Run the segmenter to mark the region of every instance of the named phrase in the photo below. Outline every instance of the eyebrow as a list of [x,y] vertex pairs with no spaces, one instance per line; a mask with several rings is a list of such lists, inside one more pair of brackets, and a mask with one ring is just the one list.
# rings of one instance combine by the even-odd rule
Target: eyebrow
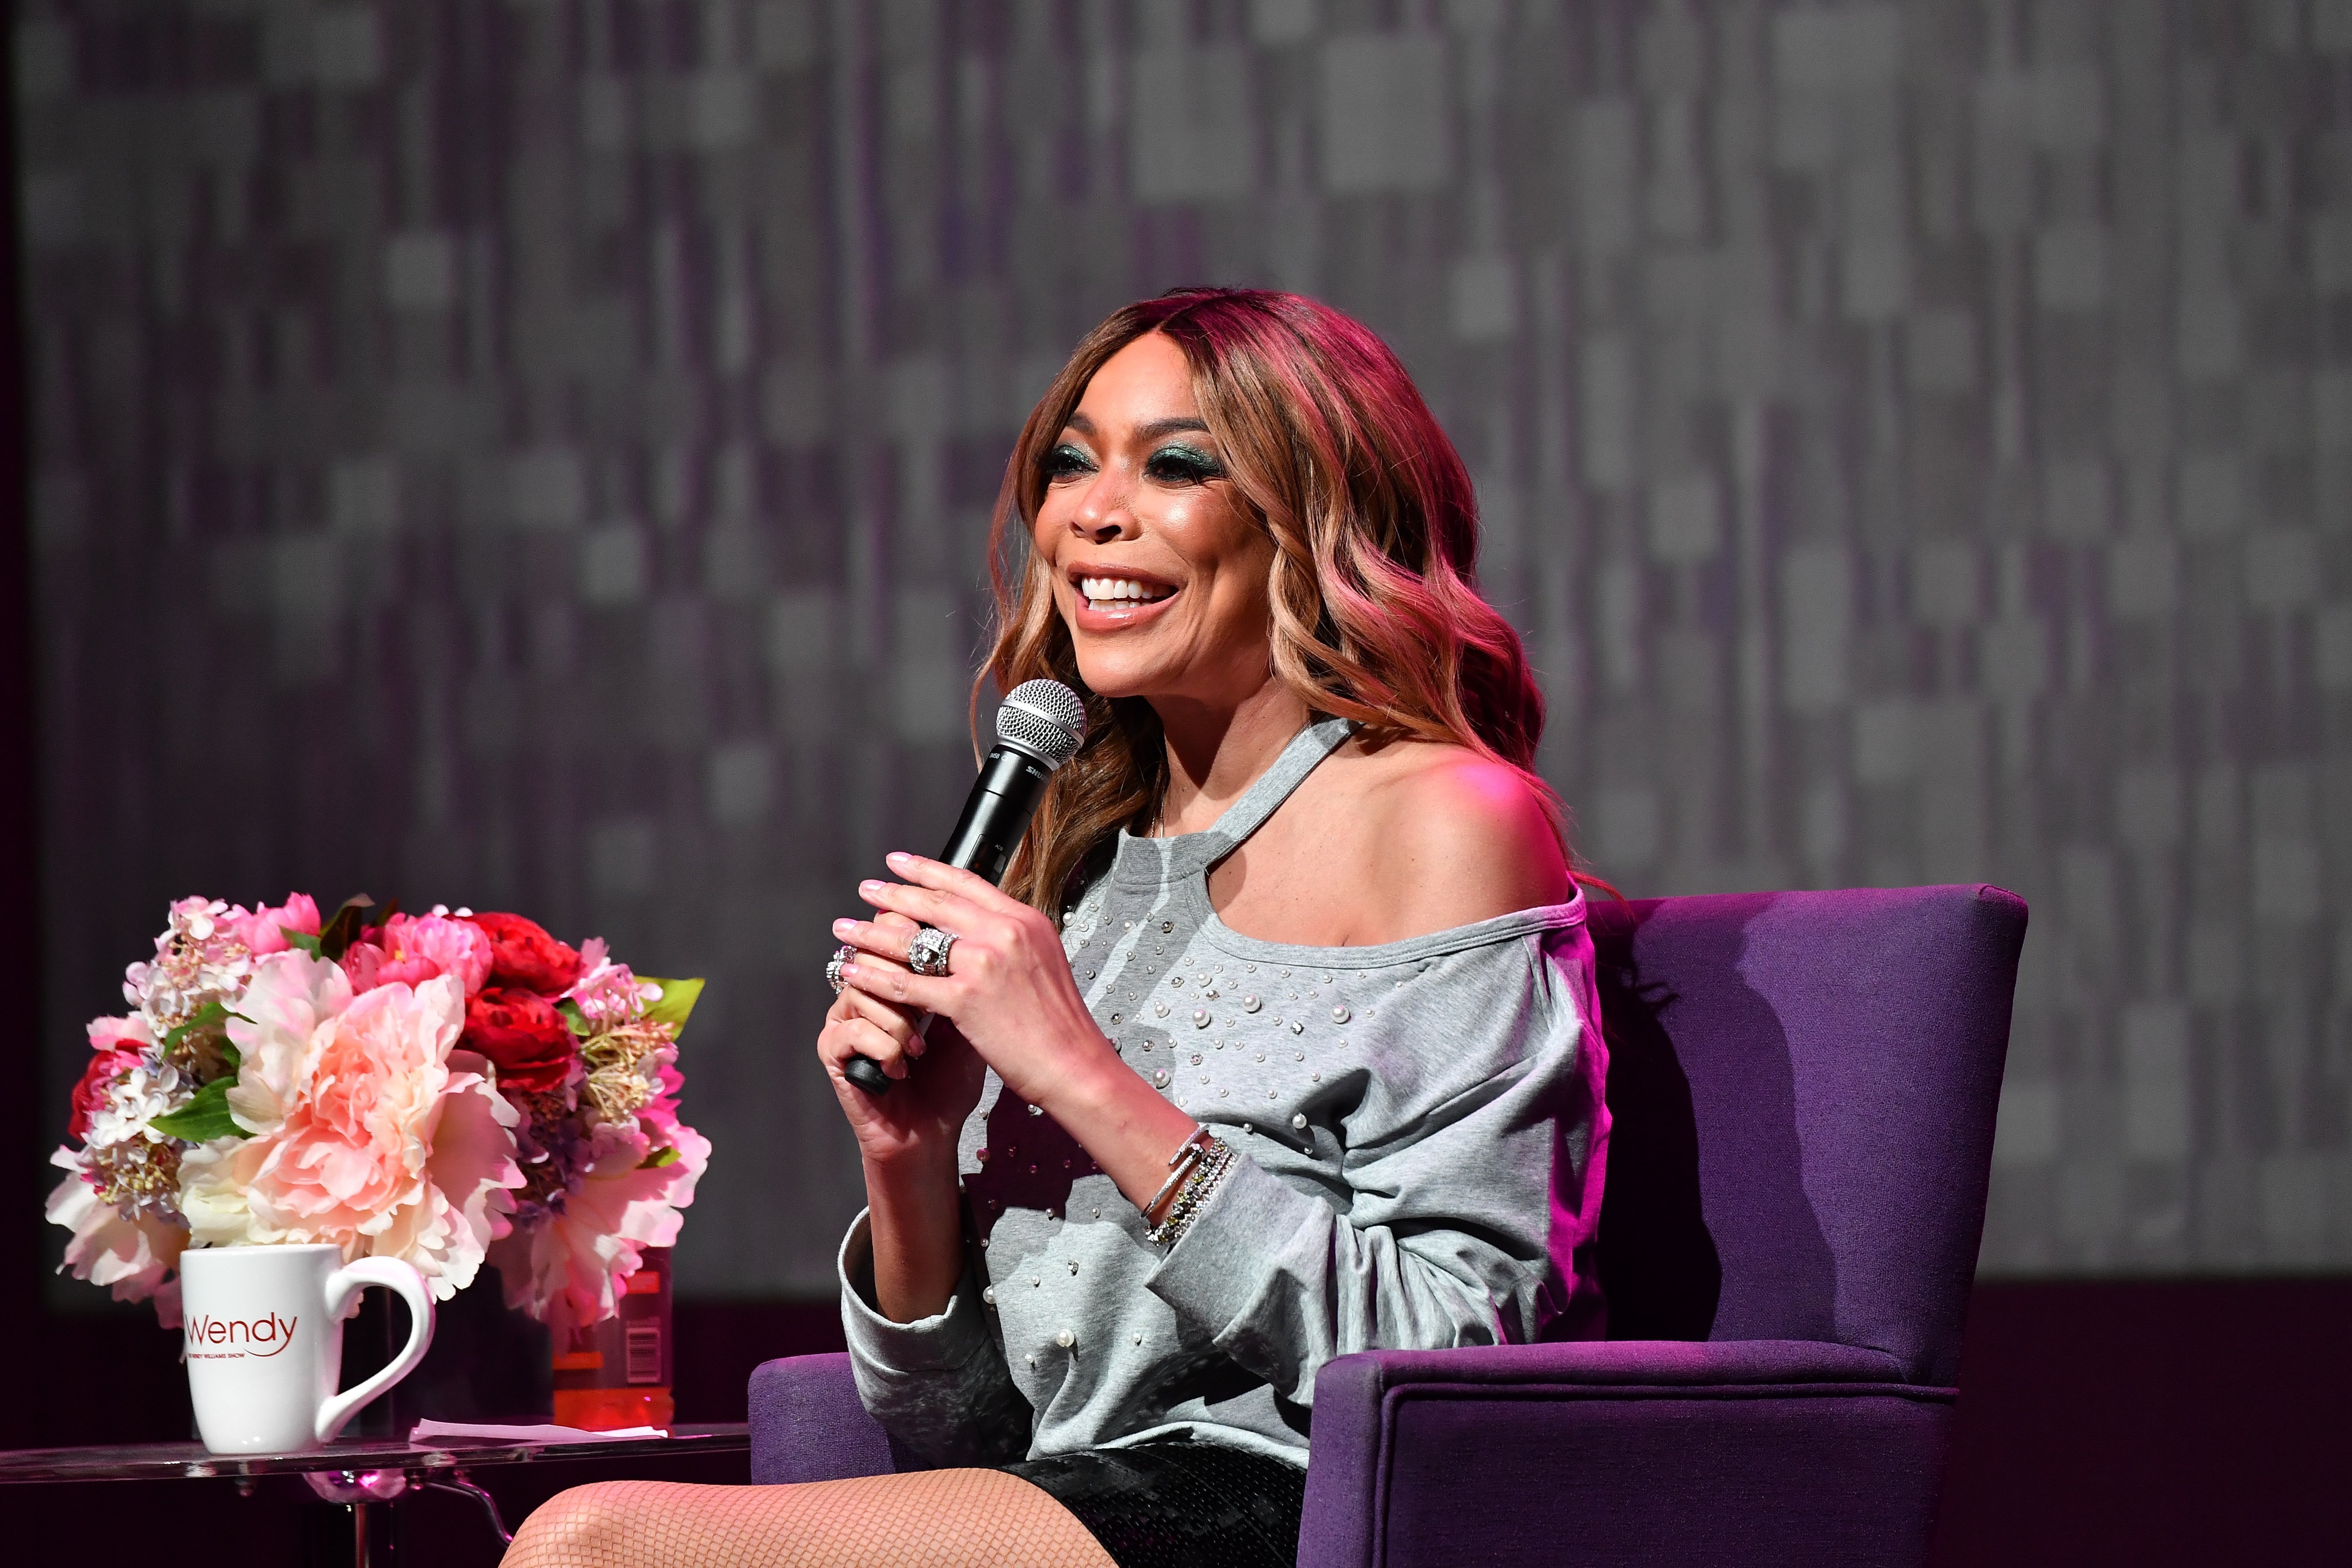
[[[1195,431],[1206,434],[1212,433],[1204,422],[1194,416],[1171,416],[1146,423],[1137,428],[1139,437],[1147,441],[1181,431]],[[1091,421],[1081,413],[1074,412],[1066,422],[1066,427],[1091,437],[1097,433]]]

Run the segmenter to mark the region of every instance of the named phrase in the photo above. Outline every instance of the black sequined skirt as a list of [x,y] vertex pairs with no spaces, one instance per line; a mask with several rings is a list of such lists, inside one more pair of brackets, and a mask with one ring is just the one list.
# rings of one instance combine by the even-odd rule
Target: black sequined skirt
[[1296,1568],[1305,1485],[1305,1469],[1245,1449],[1171,1437],[1127,1447],[1047,1457],[998,1467],[1047,1491],[1087,1528],[1119,1568]]

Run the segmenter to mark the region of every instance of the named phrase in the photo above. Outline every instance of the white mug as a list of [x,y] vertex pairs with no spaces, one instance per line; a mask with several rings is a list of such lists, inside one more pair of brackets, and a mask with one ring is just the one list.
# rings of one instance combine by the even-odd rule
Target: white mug
[[[196,1423],[205,1447],[214,1453],[296,1453],[331,1443],[353,1413],[415,1369],[429,1347],[435,1321],[431,1296],[419,1271],[405,1262],[375,1258],[343,1266],[340,1248],[326,1244],[191,1248],[180,1257],[184,1351]],[[390,1288],[406,1301],[412,1318],[407,1343],[392,1363],[351,1390],[339,1394],[343,1310],[358,1290],[372,1285]]]

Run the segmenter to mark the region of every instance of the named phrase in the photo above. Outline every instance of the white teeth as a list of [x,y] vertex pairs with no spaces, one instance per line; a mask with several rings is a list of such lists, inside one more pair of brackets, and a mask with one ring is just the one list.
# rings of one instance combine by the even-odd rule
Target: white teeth
[[1169,592],[1137,581],[1112,577],[1085,577],[1080,580],[1080,591],[1091,602],[1097,604],[1124,600],[1148,602],[1167,596]]

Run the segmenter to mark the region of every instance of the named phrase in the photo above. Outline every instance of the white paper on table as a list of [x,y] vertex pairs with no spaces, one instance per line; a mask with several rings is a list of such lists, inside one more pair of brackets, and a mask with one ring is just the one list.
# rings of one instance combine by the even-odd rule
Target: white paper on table
[[649,1426],[595,1431],[554,1425],[497,1425],[453,1423],[422,1419],[412,1428],[408,1441],[416,1446],[435,1446],[446,1439],[466,1439],[554,1444],[581,1443],[625,1439],[667,1438],[668,1430]]

